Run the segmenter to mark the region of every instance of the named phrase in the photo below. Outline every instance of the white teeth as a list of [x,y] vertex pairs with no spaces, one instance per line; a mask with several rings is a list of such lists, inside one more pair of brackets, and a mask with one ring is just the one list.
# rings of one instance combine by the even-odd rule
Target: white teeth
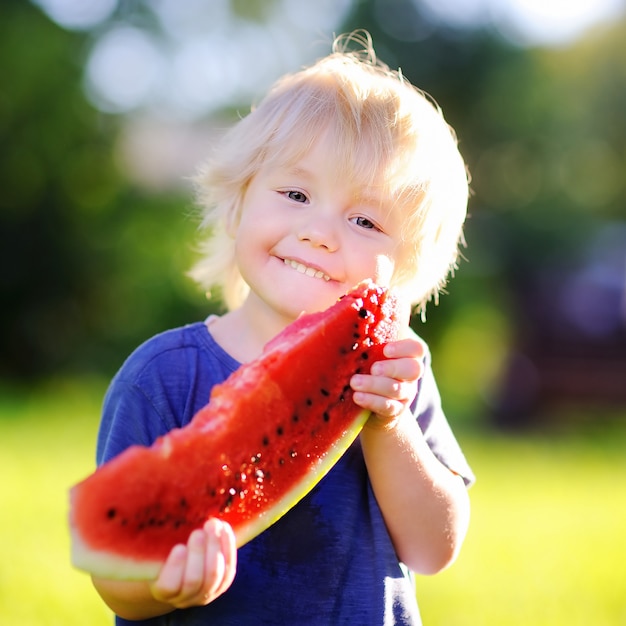
[[294,260],[288,259],[284,259],[284,263],[297,271],[310,277],[319,278],[329,281],[330,277],[322,271],[307,266]]

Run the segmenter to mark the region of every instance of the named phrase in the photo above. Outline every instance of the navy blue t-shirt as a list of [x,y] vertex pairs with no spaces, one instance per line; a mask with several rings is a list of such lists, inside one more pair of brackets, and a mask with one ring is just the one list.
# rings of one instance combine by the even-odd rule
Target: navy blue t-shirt
[[[368,478],[358,438],[336,465],[308,495],[275,524],[240,549],[235,580],[227,592],[207,606],[175,611],[167,615],[139,622],[117,618],[117,625],[133,624],[197,626],[204,625],[255,626],[266,625],[417,625],[420,621],[412,577],[398,561]],[[213,386],[223,381],[241,365],[215,342],[205,324],[199,322],[160,334],[140,346],[127,360],[114,378],[105,399],[97,447],[97,461],[100,465],[134,444],[149,445],[159,436],[188,423],[196,412],[206,404]],[[469,484],[473,481],[473,475],[444,416],[432,371],[428,362],[414,406],[421,429],[435,455]]]

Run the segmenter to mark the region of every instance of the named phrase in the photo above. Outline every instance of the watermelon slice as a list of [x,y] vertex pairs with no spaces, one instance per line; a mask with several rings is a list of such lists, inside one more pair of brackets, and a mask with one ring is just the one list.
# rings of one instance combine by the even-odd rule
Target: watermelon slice
[[310,491],[352,443],[370,414],[353,403],[349,381],[354,373],[369,371],[370,364],[383,358],[382,345],[397,336],[397,304],[394,296],[371,283],[362,283],[324,312],[304,315],[269,342],[260,358],[239,368],[225,382],[214,387],[208,404],[195,415],[189,425],[161,437],[150,447],[132,446],[71,489],[70,524],[73,565],[101,577],[120,579],[147,579],[156,577],[172,546],[186,542],[193,529],[200,528],[209,517],[217,517],[232,524],[239,547],[266,529]]

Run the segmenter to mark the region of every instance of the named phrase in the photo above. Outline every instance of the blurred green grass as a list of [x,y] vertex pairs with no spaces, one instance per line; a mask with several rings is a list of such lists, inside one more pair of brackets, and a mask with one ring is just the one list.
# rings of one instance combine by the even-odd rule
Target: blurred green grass
[[[479,480],[471,490],[473,518],[466,544],[456,564],[438,576],[417,578],[418,595],[425,626],[577,625],[612,626],[626,623],[626,598],[623,591],[626,578],[626,418],[612,425],[560,434],[508,437],[474,431],[462,432],[459,437]],[[0,391],[0,472],[2,476],[0,519],[0,539],[3,558],[0,567],[0,624],[27,626],[104,626],[112,623],[111,614],[98,599],[86,574],[73,570],[69,562],[69,538],[66,524],[68,487],[93,470],[94,443],[104,385],[98,381],[77,383],[58,381],[35,391]]]
[[418,579],[417,586],[424,623],[430,626],[532,625],[537,626],[615,626],[626,624],[626,532],[626,415],[620,420],[570,432],[560,430],[540,436],[508,437],[485,434],[460,435],[461,442],[479,480],[471,490],[472,522],[461,554],[454,566],[434,577]]
[[99,599],[93,590],[88,576],[73,569],[69,561],[69,535],[67,530],[68,488],[94,469],[94,444],[104,386],[97,383],[74,384],[66,381],[57,381],[44,388],[16,393],[3,390],[0,399],[0,473],[2,477],[0,520],[0,543],[2,558],[0,565],[0,623],[12,626],[110,626],[113,622],[111,613]]

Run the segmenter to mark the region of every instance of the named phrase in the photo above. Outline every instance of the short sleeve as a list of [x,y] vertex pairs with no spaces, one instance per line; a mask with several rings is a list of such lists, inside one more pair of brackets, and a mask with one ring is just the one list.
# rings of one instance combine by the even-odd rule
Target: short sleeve
[[433,454],[449,469],[462,477],[467,487],[475,482],[475,476],[468,463],[444,413],[439,392],[431,365],[431,358],[429,352],[425,360],[425,369],[424,374],[419,383],[418,392],[413,409],[422,432]]
[[153,404],[140,388],[120,379],[114,379],[107,392],[103,405],[102,417],[98,434],[96,453],[96,460],[99,465],[113,458],[132,445],[150,446],[160,436],[171,430],[172,425],[159,414]]
[[215,382],[221,382],[235,364],[221,365],[219,358],[213,358],[209,350],[208,335],[204,324],[194,324],[160,334],[147,341],[130,355],[113,379],[105,396],[97,444],[96,461],[101,465],[132,445],[150,446],[159,437],[176,428],[180,428],[189,423],[195,413],[208,402],[211,388]]

